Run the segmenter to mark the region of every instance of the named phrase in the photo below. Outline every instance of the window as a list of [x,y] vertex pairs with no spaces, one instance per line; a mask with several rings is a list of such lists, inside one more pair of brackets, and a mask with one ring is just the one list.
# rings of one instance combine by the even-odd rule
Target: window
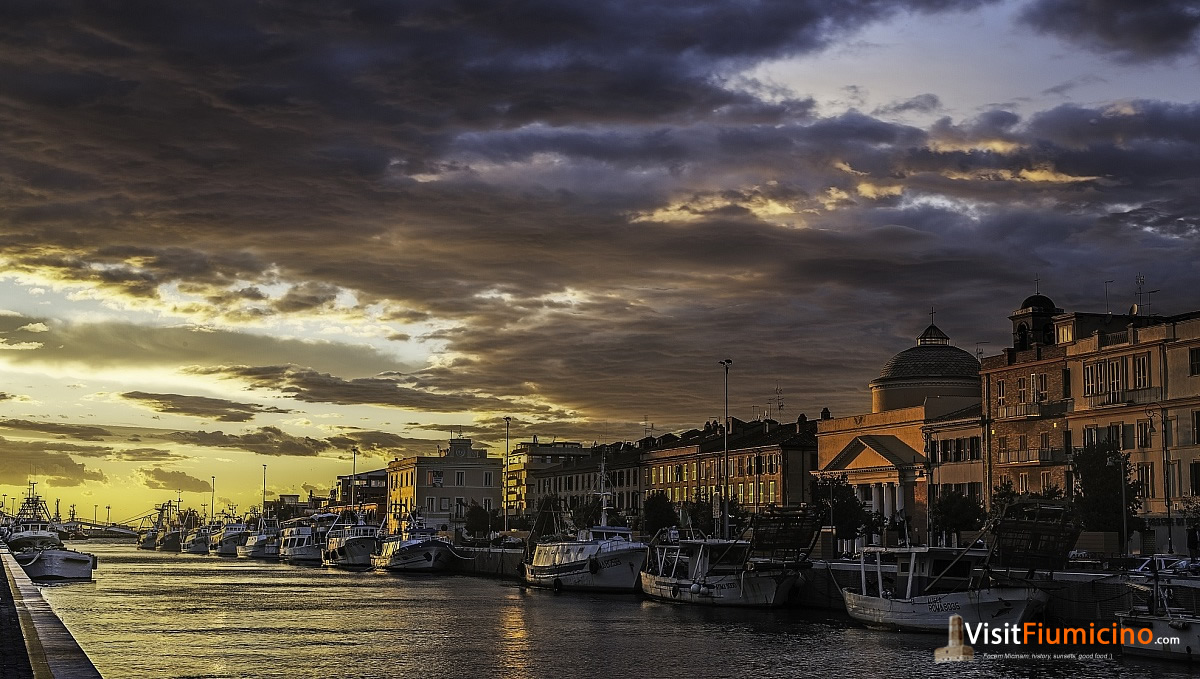
[[1057,344],[1073,342],[1073,326],[1068,324],[1058,325],[1056,329],[1057,333]]
[[1051,472],[1041,472],[1040,477],[1040,486],[1039,491],[1044,493],[1050,488],[1052,484],[1051,477]]
[[1025,493],[1029,492],[1028,477],[1028,473],[1019,473],[1019,480],[1018,491],[1021,493]]
[[492,508],[492,502],[491,498],[483,498],[482,506],[485,510],[490,512]]
[[460,487],[466,485],[465,476],[465,472],[461,471],[457,471],[455,474],[455,485]]
[[454,504],[454,511],[455,517],[459,518],[463,518],[465,509],[465,499],[461,497],[456,497]]
[[1046,372],[1037,374],[1035,398],[1034,397],[1035,402],[1043,402],[1047,400],[1048,390],[1048,382]]
[[1096,446],[1099,442],[1099,429],[1095,426],[1089,426],[1084,428],[1084,439],[1083,443],[1085,447],[1090,446]]
[[1022,377],[1017,379],[1018,403],[1023,404],[1027,402],[1027,387],[1026,378]]
[[1001,436],[997,438],[997,444],[999,452],[1007,452],[1008,448],[1007,443],[1007,436]]
[[1120,392],[1123,388],[1123,380],[1124,366],[1123,359],[1113,359],[1108,362],[1108,383],[1109,387],[1108,391],[1113,393]]
[[434,512],[436,509],[436,502],[437,498],[430,495],[427,499],[427,508],[429,512]]
[[1040,434],[1039,448],[1044,449],[1050,449],[1050,436],[1049,432],[1044,432]]
[[1149,448],[1151,445],[1151,424],[1149,420],[1141,420],[1137,422],[1136,442],[1137,448]]
[[484,472],[484,481],[483,485],[486,487],[491,487],[493,484],[493,472]]
[[745,504],[745,488],[743,483],[739,483],[737,486],[737,496],[739,504]]
[[[1107,437],[1105,440],[1120,446],[1122,445],[1122,427],[1121,423],[1111,423],[1107,429]],[[1132,447],[1131,445],[1121,446],[1124,447]],[[1127,443],[1132,443],[1132,440]]]
[[440,508],[442,511],[446,511],[450,509],[450,497],[440,497]]
[[1027,450],[1028,448],[1027,435],[1018,435],[1018,450]]
[[1133,357],[1134,389],[1142,389],[1150,387],[1150,357],[1148,353],[1137,355]]
[[1193,438],[1193,444],[1200,445],[1200,411],[1193,411],[1192,414]]
[[1200,348],[1191,348],[1189,351],[1189,362],[1190,366],[1189,375],[1193,376],[1200,375]]
[[1071,376],[1070,369],[1062,369],[1062,396],[1065,400],[1072,397],[1071,389]]
[[1003,407],[1005,404],[1005,384],[1004,380],[998,380],[997,383],[997,402],[1000,407]]
[[981,460],[981,437],[976,436],[970,438],[970,447],[969,460]]
[[1154,498],[1155,494],[1154,475],[1153,470],[1154,465],[1151,461],[1150,463],[1139,463],[1137,466],[1137,478],[1140,483],[1140,497],[1147,498]]

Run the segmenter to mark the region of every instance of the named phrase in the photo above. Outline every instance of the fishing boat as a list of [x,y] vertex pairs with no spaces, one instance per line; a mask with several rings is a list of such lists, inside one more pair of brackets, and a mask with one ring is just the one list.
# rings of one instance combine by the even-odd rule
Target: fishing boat
[[646,544],[633,539],[632,530],[625,527],[609,526],[607,520],[609,494],[606,490],[605,460],[602,456],[598,478],[600,484],[596,494],[600,501],[600,518],[598,526],[579,530],[574,540],[539,541],[524,568],[524,580],[527,585],[550,588],[556,591],[579,590],[618,592],[635,592],[639,583],[639,576],[646,559]]
[[423,518],[414,513],[409,515],[403,530],[399,535],[389,536],[380,539],[378,553],[371,558],[374,568],[396,572],[438,572],[446,570],[457,556],[450,540],[440,534],[438,530],[426,526]]
[[10,527],[7,543],[12,555],[32,580],[42,582],[90,580],[97,561],[94,555],[64,548],[45,502],[36,493],[36,483],[32,481],[27,495]]
[[285,521],[282,525],[280,534],[279,551],[280,559],[289,563],[307,565],[321,565],[323,553],[329,529],[339,516],[336,514],[324,513]]
[[216,522],[199,526],[189,531],[184,537],[180,552],[188,554],[208,554],[210,538],[214,532],[221,529],[222,525]]
[[279,559],[279,525],[276,519],[263,516],[258,519],[258,524],[255,530],[249,533],[244,544],[237,546],[236,553],[239,558],[268,559]]
[[753,536],[750,540],[712,538],[695,529],[666,528],[659,531],[651,542],[645,567],[640,575],[641,589],[647,597],[662,601],[726,607],[779,607],[792,600],[806,583],[811,563],[808,558],[816,536],[815,522],[801,509],[772,508],[755,518]]
[[367,523],[363,512],[345,512],[329,530],[325,548],[322,555],[322,562],[324,566],[352,569],[372,569],[372,556],[376,553],[379,541],[380,526]]
[[[1067,563],[1068,553],[1078,537],[1081,528],[1063,504],[1037,501],[1021,501],[1009,506],[1001,517],[988,526],[992,546],[985,549],[970,547],[960,550],[922,546],[894,547],[866,547],[861,551],[859,587],[841,589],[849,617],[867,626],[881,629],[944,633],[949,615],[958,614],[967,622],[1020,625],[1042,610],[1049,598],[1043,584]],[[888,561],[896,562],[895,579],[883,576],[883,564]]]
[[1200,661],[1200,616],[1191,610],[1173,605],[1170,588],[1164,586],[1158,570],[1155,566],[1148,575],[1150,584],[1130,583],[1147,594],[1145,601],[1115,615],[1120,626],[1119,641],[1124,654],[1167,660]]
[[248,526],[244,521],[234,516],[229,516],[220,530],[210,535],[210,552],[220,556],[237,556],[237,548],[245,543],[250,533]]

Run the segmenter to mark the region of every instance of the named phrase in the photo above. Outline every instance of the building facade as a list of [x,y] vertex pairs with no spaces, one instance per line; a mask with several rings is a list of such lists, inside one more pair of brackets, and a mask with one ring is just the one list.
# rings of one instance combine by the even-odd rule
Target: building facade
[[592,447],[587,456],[567,456],[562,463],[530,472],[533,487],[528,500],[529,504],[536,509],[543,497],[556,496],[562,499],[567,509],[573,509],[591,500],[596,499],[601,491],[601,466],[604,474],[603,491],[608,494],[608,506],[627,516],[634,516],[640,513],[641,499],[639,472],[641,450],[632,443],[612,443]]
[[591,453],[591,448],[585,448],[578,442],[567,441],[547,443],[540,443],[535,435],[531,441],[520,443],[508,453],[504,471],[504,489],[503,500],[504,510],[512,517],[527,516],[532,518],[537,506],[533,499],[536,494],[535,475],[539,472],[564,463],[588,457]]
[[394,460],[387,466],[387,532],[396,534],[411,513],[416,512],[424,519],[427,525],[445,530],[464,520],[467,509],[473,502],[490,511],[500,508],[503,488],[502,473],[503,459],[487,456],[487,450],[473,448],[471,439],[459,438],[449,440],[449,447],[436,455],[416,456]]

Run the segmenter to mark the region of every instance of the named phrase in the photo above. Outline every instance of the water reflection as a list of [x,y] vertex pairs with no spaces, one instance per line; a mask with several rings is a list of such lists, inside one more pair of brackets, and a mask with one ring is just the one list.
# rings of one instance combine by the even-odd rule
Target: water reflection
[[1185,666],[1157,663],[980,660],[973,663],[933,665],[933,649],[945,644],[945,637],[875,632],[854,626],[841,616],[806,611],[718,610],[644,601],[632,596],[555,594],[498,581],[463,577],[409,577],[379,573],[354,573],[221,558],[137,551],[130,545],[92,543],[86,548],[101,556],[95,583],[46,588],[46,597],[106,677],[256,677],[433,676],[471,675],[560,679],[568,673],[593,670],[609,676],[786,677],[836,673],[842,676],[1007,677],[1188,677]]

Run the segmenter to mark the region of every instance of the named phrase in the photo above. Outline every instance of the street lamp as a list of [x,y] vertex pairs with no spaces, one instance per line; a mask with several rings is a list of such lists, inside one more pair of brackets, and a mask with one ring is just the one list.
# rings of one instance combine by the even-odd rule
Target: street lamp
[[111,505],[106,505],[106,524],[111,526]]
[[97,525],[98,511],[98,504],[94,504],[94,516],[93,525]]
[[504,518],[504,530],[507,532],[509,528],[509,518],[507,502],[508,488],[508,470],[510,451],[510,430],[511,416],[505,416],[504,419],[506,426],[506,451],[504,461],[504,475],[502,487],[502,503]]
[[[1168,452],[1164,436],[1162,445],[1163,467],[1164,498],[1166,503],[1167,525],[1167,553],[1174,554],[1173,545],[1173,533],[1174,525],[1171,498],[1172,467],[1168,458]],[[1149,421],[1149,433],[1152,441],[1155,430],[1154,421],[1159,414],[1149,407],[1144,410]]]
[[1126,499],[1127,471],[1124,458],[1118,451],[1115,457],[1109,457],[1107,464],[1109,466],[1118,466],[1120,471],[1121,508],[1122,516],[1122,555],[1124,556],[1128,551],[1128,538],[1127,519],[1128,507]]
[[730,535],[729,498],[729,481],[728,477],[729,469],[728,433],[729,425],[728,388],[729,370],[732,363],[732,359],[724,359],[718,363],[724,367],[724,405],[723,444],[723,461],[722,476],[723,484],[721,496],[722,500],[722,539],[729,539]]

